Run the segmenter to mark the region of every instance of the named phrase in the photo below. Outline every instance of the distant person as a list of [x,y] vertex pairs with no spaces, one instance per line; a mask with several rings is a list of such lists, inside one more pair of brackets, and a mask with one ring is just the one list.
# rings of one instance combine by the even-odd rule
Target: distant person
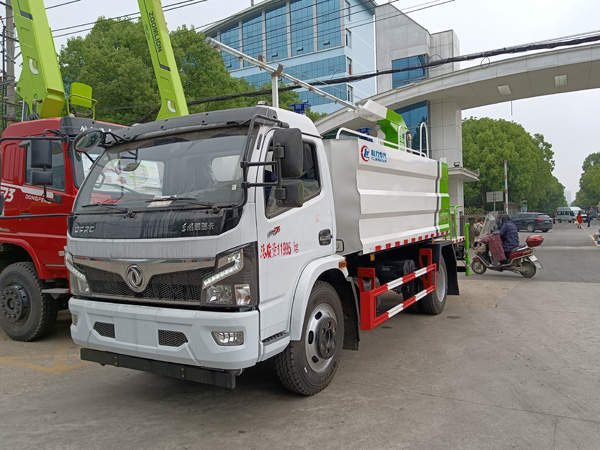
[[502,246],[506,255],[506,260],[508,260],[508,256],[510,252],[519,246],[519,239],[517,227],[510,220],[510,215],[504,214],[500,216],[499,226],[500,224],[499,233],[500,237],[502,241]]
[[476,222],[473,227],[474,233],[474,246],[480,241],[482,236],[481,235],[483,228],[484,223],[483,219],[479,218]]
[[576,217],[577,224],[577,228],[582,228],[583,218],[581,214],[582,213],[578,213]]
[[592,219],[592,215],[593,213],[591,209],[588,212],[586,219],[588,228],[590,228]]

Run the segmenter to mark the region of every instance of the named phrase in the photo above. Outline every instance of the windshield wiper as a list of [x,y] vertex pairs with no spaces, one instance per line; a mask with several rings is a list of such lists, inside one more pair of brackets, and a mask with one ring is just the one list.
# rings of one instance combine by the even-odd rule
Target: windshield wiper
[[126,213],[130,213],[130,209],[122,207],[107,203],[103,203],[97,202],[95,203],[87,204],[80,207],[85,208],[96,206],[104,207]]
[[159,196],[154,199],[150,200],[146,200],[146,203],[166,201],[176,202],[179,201],[193,205],[207,208],[211,209],[213,213],[218,213],[221,207],[213,202],[206,202],[198,201],[196,198],[192,197],[165,196]]

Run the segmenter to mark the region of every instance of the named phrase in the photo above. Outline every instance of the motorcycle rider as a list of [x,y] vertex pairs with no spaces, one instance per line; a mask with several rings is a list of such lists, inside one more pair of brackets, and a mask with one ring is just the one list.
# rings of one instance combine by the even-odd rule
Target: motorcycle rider
[[502,214],[499,218],[498,224],[500,227],[498,231],[500,237],[502,241],[502,246],[504,250],[506,259],[500,263],[504,264],[509,262],[508,256],[511,251],[519,246],[519,237],[517,227],[510,221],[510,217],[506,214]]

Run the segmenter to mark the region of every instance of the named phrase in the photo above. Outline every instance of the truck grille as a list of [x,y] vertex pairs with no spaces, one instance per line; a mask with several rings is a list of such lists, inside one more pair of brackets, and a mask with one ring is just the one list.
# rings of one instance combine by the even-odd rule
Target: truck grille
[[142,293],[137,293],[131,290],[119,274],[94,268],[77,265],[79,270],[85,274],[91,291],[94,295],[102,295],[122,297],[129,297],[138,300],[144,299],[168,301],[183,301],[188,302],[201,301],[202,279],[212,270],[195,270],[154,275],[151,279],[146,289]]
[[115,338],[115,331],[114,324],[102,322],[95,322],[93,329],[100,335],[104,337]]
[[172,331],[164,330],[158,330],[159,345],[163,346],[178,347],[188,342],[188,340],[185,334],[181,332]]

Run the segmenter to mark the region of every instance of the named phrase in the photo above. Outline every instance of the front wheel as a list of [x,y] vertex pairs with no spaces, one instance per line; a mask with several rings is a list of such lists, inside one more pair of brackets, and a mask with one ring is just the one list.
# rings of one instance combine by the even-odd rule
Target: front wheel
[[522,266],[519,271],[522,276],[526,278],[531,278],[535,275],[537,270],[535,265],[530,261],[523,261]]
[[342,307],[338,294],[330,284],[317,280],[312,290],[308,302],[301,339],[297,341],[292,341],[284,351],[275,357],[275,361],[277,374],[284,387],[294,392],[307,396],[316,394],[328,386],[337,371],[343,346],[344,334],[344,320]]
[[7,335],[12,339],[18,341],[32,341],[46,335],[54,326],[57,314],[57,303],[48,295],[42,294],[42,286],[33,263],[29,262],[19,262],[8,266],[0,275],[0,324]]
[[528,232],[534,232],[535,230],[535,226],[532,224],[528,224],[526,229],[527,229]]
[[486,266],[479,260],[475,260],[471,262],[471,269],[477,274],[484,274],[486,271]]
[[441,254],[437,269],[436,284],[436,289],[430,294],[426,296],[420,301],[421,305],[421,311],[425,314],[435,315],[439,314],[443,311],[446,301],[448,286],[448,276],[444,258]]

